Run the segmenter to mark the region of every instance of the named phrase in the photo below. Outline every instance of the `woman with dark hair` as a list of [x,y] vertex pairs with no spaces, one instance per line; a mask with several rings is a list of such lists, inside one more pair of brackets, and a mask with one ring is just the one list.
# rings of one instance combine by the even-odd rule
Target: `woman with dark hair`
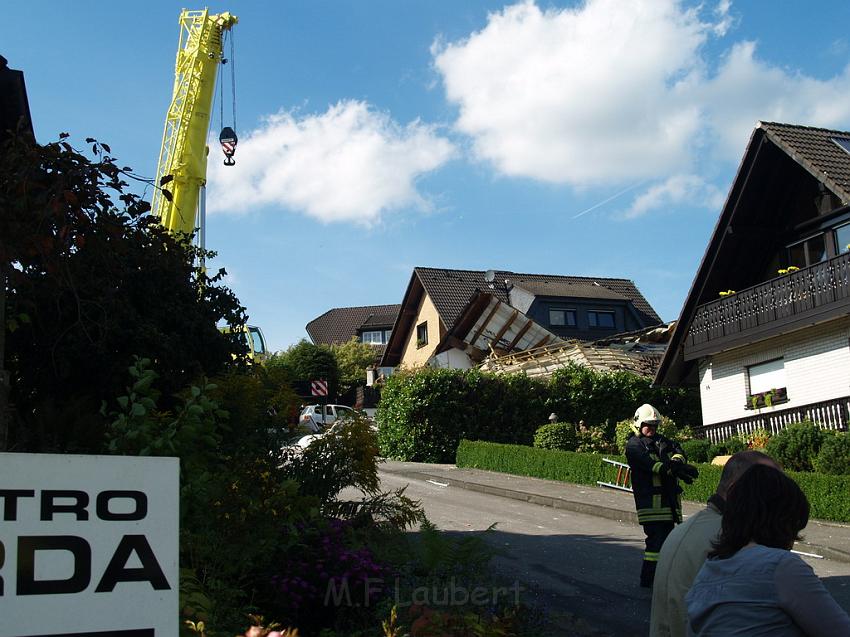
[[850,636],[850,617],[835,601],[809,566],[790,550],[808,521],[809,505],[806,497],[794,481],[779,470],[766,465],[753,465],[729,489],[719,537],[686,597],[689,634],[697,636],[818,636]]

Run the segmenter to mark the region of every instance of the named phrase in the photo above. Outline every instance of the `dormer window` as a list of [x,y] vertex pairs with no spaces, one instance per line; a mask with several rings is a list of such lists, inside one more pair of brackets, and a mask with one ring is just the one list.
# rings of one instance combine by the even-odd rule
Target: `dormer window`
[[561,327],[563,326],[576,327],[576,311],[568,309],[549,309],[549,322],[550,326],[556,326]]
[[588,325],[592,328],[615,328],[615,315],[613,311],[592,310],[588,310]]

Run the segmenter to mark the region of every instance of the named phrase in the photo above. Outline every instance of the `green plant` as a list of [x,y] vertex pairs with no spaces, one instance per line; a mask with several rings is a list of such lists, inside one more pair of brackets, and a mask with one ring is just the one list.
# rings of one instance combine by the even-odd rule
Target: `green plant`
[[759,428],[749,433],[742,433],[739,437],[747,449],[762,450],[766,447],[767,443],[770,439],[772,434],[764,428]]
[[568,450],[575,450],[577,443],[577,435],[575,426],[570,423],[555,422],[539,427],[535,433],[533,446],[537,448]]
[[[673,440],[680,443],[694,438],[694,434],[689,426],[679,428],[672,419],[662,415],[662,421],[658,428],[658,433],[669,439]],[[629,437],[633,434],[632,426],[633,420],[630,418],[621,421],[616,424],[615,431],[615,447],[620,454],[624,453],[626,443]]]
[[821,473],[837,475],[846,475],[850,474],[850,433],[845,432],[826,436],[823,442],[819,452],[813,463],[816,470]]
[[609,437],[605,426],[593,426],[580,430],[576,434],[577,443],[574,451],[585,453],[599,453],[603,454],[612,453],[617,453],[617,449],[614,443]]
[[824,431],[814,423],[810,421],[805,421],[792,424],[772,437],[766,445],[766,452],[783,466],[786,470],[797,471],[811,471],[813,467],[813,462],[819,451],[824,439]]
[[[469,467],[595,486],[597,480],[612,482],[610,465],[603,464],[601,455],[566,452],[484,442],[463,440],[458,449],[457,467]],[[850,522],[850,475],[831,475],[791,471],[786,473],[797,482],[810,501],[811,518],[841,522]],[[702,463],[699,467],[699,477],[690,485],[683,485],[683,499],[704,503],[715,491],[722,471],[721,467]],[[622,462],[625,458],[614,456],[604,456]]]
[[681,446],[687,458],[690,463],[704,463],[709,462],[708,451],[712,444],[706,439],[695,439],[691,440],[682,441]]

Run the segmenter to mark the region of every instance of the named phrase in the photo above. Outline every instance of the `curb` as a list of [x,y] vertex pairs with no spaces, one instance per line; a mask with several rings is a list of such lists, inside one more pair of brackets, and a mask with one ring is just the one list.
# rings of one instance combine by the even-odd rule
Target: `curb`
[[[394,471],[380,468],[385,473],[407,477],[415,477],[426,481],[430,480],[467,490],[527,502],[561,510],[565,510],[603,518],[615,521],[638,523],[636,512],[580,502],[552,496],[546,496],[500,487],[496,487],[489,485],[411,470]],[[799,542],[797,547],[809,549],[826,559],[850,564],[850,553],[826,546],[804,542]]]

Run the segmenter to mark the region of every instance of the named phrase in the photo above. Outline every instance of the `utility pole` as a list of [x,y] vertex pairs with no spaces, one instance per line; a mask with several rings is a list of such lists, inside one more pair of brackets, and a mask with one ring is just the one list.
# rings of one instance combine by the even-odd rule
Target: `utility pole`
[[[7,59],[0,54],[0,146],[17,130],[28,133],[34,139],[34,133],[29,109],[23,71],[9,69]],[[10,415],[8,403],[9,387],[9,374],[5,367],[6,301],[6,294],[8,270],[11,264],[0,261],[0,451],[6,451],[8,447],[8,438]]]

